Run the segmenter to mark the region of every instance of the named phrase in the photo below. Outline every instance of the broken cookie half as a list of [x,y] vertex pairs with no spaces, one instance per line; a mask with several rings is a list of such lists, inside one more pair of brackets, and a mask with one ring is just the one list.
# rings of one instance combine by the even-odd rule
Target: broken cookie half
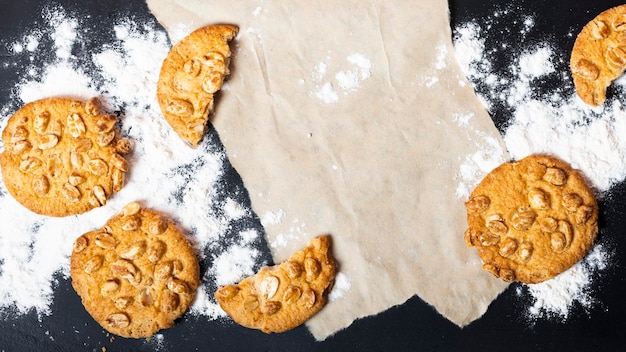
[[224,79],[229,73],[229,61],[231,54],[229,43],[238,33],[238,27],[231,25],[210,25],[194,31],[171,48],[161,67],[157,88],[157,99],[162,112],[165,119],[175,132],[195,148],[207,130],[208,119],[214,108],[214,94],[221,89]]
[[243,280],[235,285],[222,286],[215,292],[215,297],[223,310],[237,323],[248,328],[259,329],[266,333],[280,333],[294,328],[302,324],[319,311],[327,302],[328,294],[332,288],[335,276],[335,263],[330,251],[330,236],[321,236],[311,240],[303,250],[296,252],[286,261],[278,265],[263,268],[256,274]]
[[577,94],[587,104],[593,106],[600,106],[606,99],[606,90],[614,80],[621,76],[626,68],[626,4],[611,8],[601,13],[585,25],[577,37],[571,53],[570,66]]

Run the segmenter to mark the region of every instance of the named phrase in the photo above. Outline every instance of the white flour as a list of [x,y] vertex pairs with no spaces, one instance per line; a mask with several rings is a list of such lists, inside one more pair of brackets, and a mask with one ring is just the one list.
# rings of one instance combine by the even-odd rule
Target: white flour
[[[558,319],[565,320],[569,317],[571,308],[574,302],[578,303],[583,309],[588,310],[598,303],[594,298],[590,287],[595,273],[606,268],[612,254],[607,250],[603,244],[597,244],[590,252],[585,259],[578,263],[569,270],[552,279],[539,284],[527,285],[527,290],[535,300],[528,310],[528,317],[532,319],[539,317],[553,317]],[[520,296],[524,294],[521,285],[516,292]]]
[[[0,219],[3,224],[0,234],[0,313],[20,315],[34,310],[39,316],[51,314],[50,306],[54,297],[55,277],[57,273],[64,279],[69,278],[69,257],[74,239],[83,233],[102,226],[106,219],[118,212],[128,202],[137,200],[147,206],[169,214],[191,240],[207,267],[192,313],[216,319],[225,315],[211,296],[217,285],[233,283],[254,272],[263,262],[258,248],[263,237],[252,225],[252,210],[225,195],[222,187],[227,155],[209,137],[196,149],[189,148],[171,129],[161,116],[156,99],[156,84],[161,64],[170,47],[165,33],[152,24],[136,23],[131,19],[112,24],[113,41],[79,57],[71,53],[80,45],[85,44],[94,28],[88,28],[79,18],[58,7],[48,7],[42,13],[43,23],[17,40],[2,43],[13,55],[6,60],[23,76],[6,105],[2,107],[1,126],[24,103],[51,96],[67,96],[84,99],[97,95],[102,97],[109,111],[121,110],[120,125],[122,133],[136,142],[134,151],[129,158],[130,170],[126,186],[103,207],[81,215],[62,218],[50,218],[37,215],[20,206],[0,185]],[[99,24],[98,31],[106,31],[105,24]],[[52,48],[44,46],[43,42],[52,43]]]
[[[598,197],[603,198],[613,186],[626,178],[626,113],[626,109],[617,100],[610,100],[602,107],[593,109],[587,106],[576,96],[568,72],[558,71],[557,66],[566,67],[570,54],[557,51],[550,42],[525,44],[524,39],[533,28],[535,22],[532,16],[523,15],[524,22],[515,21],[522,15],[511,10],[497,11],[492,17],[466,23],[454,29],[455,50],[459,63],[489,111],[508,114],[512,117],[509,124],[503,127],[505,145],[513,159],[520,159],[530,154],[543,152],[555,155],[570,163],[585,174],[595,189]],[[528,317],[556,316],[565,319],[574,305],[578,304],[587,309],[598,303],[593,298],[592,285],[597,273],[608,266],[610,247],[599,242],[585,259],[553,280],[536,285],[530,285],[518,288],[518,294],[530,294],[534,301],[528,310]],[[496,37],[500,34],[488,32],[498,20],[500,25],[509,23],[519,25],[512,33],[519,33],[519,41],[523,44],[513,43],[515,49],[506,45],[487,47],[489,36]],[[464,180],[463,184],[475,185],[477,175],[484,175],[473,170],[482,163],[471,160],[462,172]],[[496,60],[503,53],[511,58],[505,72],[497,71]],[[542,83],[552,80],[560,83],[556,88],[541,89]],[[467,195],[465,187],[459,186],[458,196]]]
[[[336,64],[330,55],[314,67],[309,77],[316,86],[312,94],[318,100],[326,104],[330,104],[337,103],[342,95],[348,95],[356,91],[360,88],[361,82],[367,79],[371,76],[371,72],[372,64],[369,58],[359,53],[354,53],[347,56],[344,62]],[[333,77],[331,72],[335,72]]]
[[345,293],[349,291],[351,287],[351,282],[349,276],[339,271],[336,275],[334,285],[332,290],[328,297],[329,301],[335,301],[339,300],[343,298]]

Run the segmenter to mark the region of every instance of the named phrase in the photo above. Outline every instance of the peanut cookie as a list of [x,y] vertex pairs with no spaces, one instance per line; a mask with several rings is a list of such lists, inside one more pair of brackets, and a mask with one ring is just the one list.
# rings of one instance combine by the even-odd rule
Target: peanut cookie
[[253,276],[246,278],[236,285],[221,286],[216,292],[215,296],[220,306],[234,321],[243,326],[261,330],[266,333],[287,331],[302,324],[321,309],[326,303],[328,294],[334,282],[335,272],[335,266],[334,261],[329,251],[329,236],[322,236],[311,240],[306,248],[293,254],[287,261],[275,266],[262,268],[258,273]]
[[208,118],[214,109],[214,95],[222,86],[225,76],[229,74],[229,61],[231,53],[228,43],[238,34],[238,28],[230,25],[211,25],[196,30],[172,47],[162,65],[157,86],[157,98],[162,112],[166,120],[176,133],[177,133],[195,148],[207,129]]
[[563,161],[547,155],[532,155],[520,160],[502,164],[487,175],[471,194],[466,204],[469,229],[464,233],[467,246],[474,246],[484,263],[483,268],[507,282],[516,281],[527,283],[537,283],[550,279],[574,265],[588,252],[596,237],[598,230],[598,207],[593,194],[582,175]]
[[131,144],[127,139],[120,139],[115,129],[117,119],[116,115],[102,113],[99,99],[93,98],[85,102],[64,98],[49,98],[28,103],[10,117],[2,134],[4,150],[0,157],[3,179],[6,187],[15,199],[27,208],[39,214],[58,217],[82,213],[105,204],[112,195],[123,187],[128,164],[122,155],[130,152]]
[[159,330],[173,326],[174,320],[181,316],[193,302],[199,282],[199,266],[194,251],[189,242],[173,223],[157,212],[147,209],[142,209],[138,203],[132,202],[125,206],[120,213],[109,220],[102,229],[86,233],[75,240],[71,260],[70,272],[73,286],[80,297],[85,308],[102,327],[111,333],[125,337],[139,338],[151,336]]
[[620,76],[626,67],[626,5],[621,5],[602,12],[590,22],[585,25],[577,37],[571,53],[570,66],[576,90],[580,98],[586,103],[592,106],[598,106],[606,100],[606,91],[611,82]]

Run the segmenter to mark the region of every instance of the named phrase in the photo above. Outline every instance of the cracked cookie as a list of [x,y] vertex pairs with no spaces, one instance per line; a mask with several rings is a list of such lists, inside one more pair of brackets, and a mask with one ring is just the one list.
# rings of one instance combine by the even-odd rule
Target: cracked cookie
[[168,123],[177,134],[192,145],[196,147],[206,131],[209,115],[214,111],[214,94],[221,89],[225,76],[229,74],[229,63],[231,52],[228,43],[238,34],[238,28],[231,25],[210,25],[194,31],[171,48],[161,67],[157,88],[157,99],[164,117]]
[[109,220],[102,229],[89,232],[77,238],[74,243],[70,269],[73,287],[81,298],[85,308],[89,313],[104,329],[119,336],[136,338],[149,337],[161,329],[168,328],[174,325],[174,320],[183,315],[192,303],[199,283],[199,266],[193,249],[186,237],[178,230],[172,222],[156,211],[142,208],[135,201],[125,206],[120,213]]
[[278,265],[262,268],[258,273],[243,280],[235,285],[222,286],[215,293],[215,297],[222,308],[234,321],[243,326],[261,330],[266,333],[280,333],[294,328],[302,324],[320,310],[325,305],[328,295],[334,283],[335,271],[335,264],[330,252],[330,240],[328,236],[321,236],[311,240],[303,250],[296,252],[286,261]]
[[98,99],[92,98],[86,102],[65,98],[48,98],[28,103],[10,117],[2,134],[4,145],[4,151],[0,156],[3,180],[8,190],[17,201],[32,211],[43,215],[59,217],[83,213],[96,207],[103,206],[112,195],[123,187],[128,165],[123,155],[130,152],[131,144],[129,140],[120,138],[115,128],[117,120],[116,115],[103,113]]
[[606,99],[606,91],[612,81],[622,75],[626,66],[626,5],[621,5],[602,12],[587,24],[583,28],[577,37],[572,50],[570,61],[570,68],[577,93],[582,100],[589,105],[594,106],[601,105]]
[[474,190],[466,203],[468,228],[465,233],[466,245],[475,247],[484,264],[483,268],[506,282],[517,281],[530,284],[537,283],[550,279],[569,268],[581,259],[591,247],[598,232],[598,206],[594,196],[581,173],[562,160],[546,155],[531,155],[516,162],[504,163],[489,173]]

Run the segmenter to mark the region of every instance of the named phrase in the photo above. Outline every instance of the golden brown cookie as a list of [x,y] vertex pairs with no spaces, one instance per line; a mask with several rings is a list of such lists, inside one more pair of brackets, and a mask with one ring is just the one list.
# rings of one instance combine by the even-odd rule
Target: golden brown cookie
[[138,203],[132,202],[125,206],[120,213],[109,220],[102,229],[86,233],[75,240],[72,254],[70,271],[73,287],[81,298],[85,308],[102,327],[111,333],[125,337],[139,338],[151,336],[159,330],[173,326],[174,320],[183,315],[192,303],[199,283],[199,266],[193,249],[186,237],[178,230],[172,222],[156,211],[141,208]]
[[580,98],[586,103],[592,106],[601,105],[606,99],[606,91],[611,82],[620,76],[626,67],[626,5],[621,5],[602,12],[590,22],[585,25],[577,37],[571,53],[570,66],[576,90]]
[[131,144],[127,139],[121,139],[115,129],[117,119],[115,115],[103,113],[98,99],[93,98],[86,102],[64,98],[49,98],[28,103],[10,117],[2,134],[4,150],[0,157],[3,178],[5,185],[14,198],[27,208],[39,214],[58,217],[82,213],[105,204],[108,198],[123,187],[128,164],[122,155],[130,152]]
[[231,54],[228,43],[238,34],[238,28],[231,25],[211,25],[196,30],[174,45],[163,62],[161,69],[157,87],[157,98],[162,112],[169,125],[185,140],[195,147],[203,136],[207,128],[208,118],[214,108],[214,101],[213,96],[222,86],[225,76],[229,74],[229,62]]
[[488,174],[474,190],[466,203],[468,228],[465,234],[466,245],[475,247],[484,263],[483,268],[506,281],[518,281],[526,283],[537,283],[550,279],[574,265],[588,252],[596,237],[598,230],[598,206],[593,194],[581,173],[573,169],[565,162],[547,155],[532,155],[515,162],[504,163]]
[[246,327],[261,330],[266,333],[287,331],[301,325],[320,310],[326,303],[328,294],[334,282],[335,272],[335,265],[330,251],[329,236],[321,236],[311,240],[306,248],[293,254],[286,262],[270,267],[264,267],[256,274],[243,280],[235,285],[222,286],[216,291],[215,296],[220,306],[235,322]]

